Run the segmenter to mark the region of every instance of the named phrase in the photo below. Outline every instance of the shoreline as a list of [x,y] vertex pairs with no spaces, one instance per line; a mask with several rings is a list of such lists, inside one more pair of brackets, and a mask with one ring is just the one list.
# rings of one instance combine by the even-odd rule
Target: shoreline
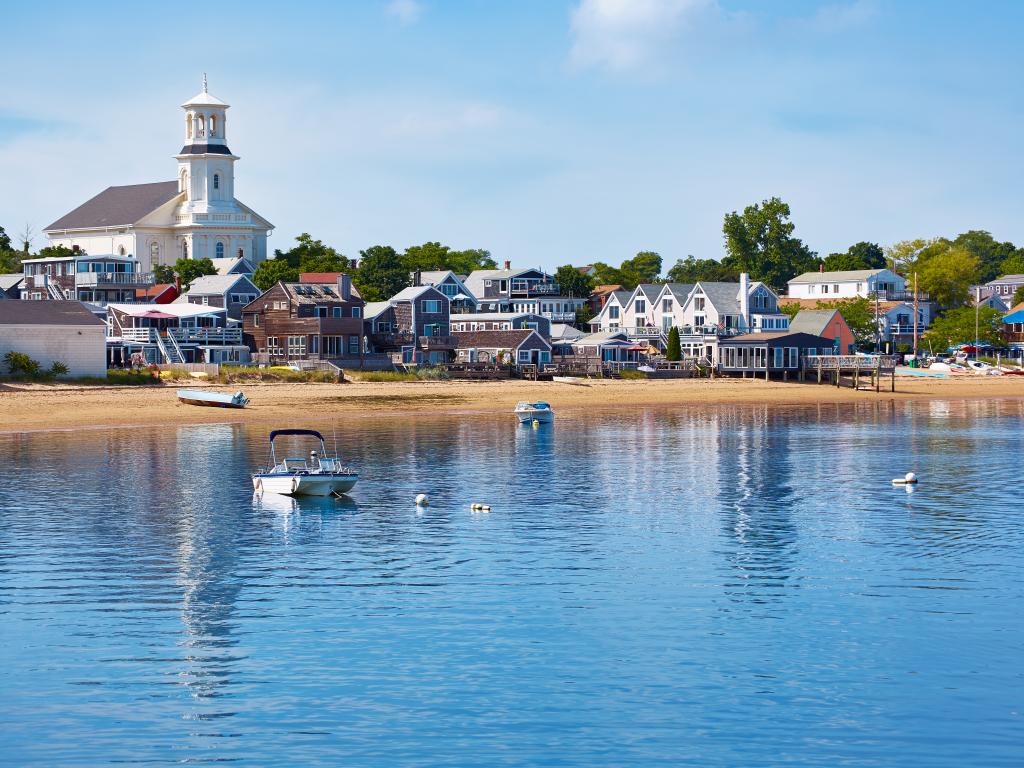
[[838,388],[828,384],[764,381],[759,379],[583,380],[579,382],[479,381],[357,382],[338,383],[266,383],[212,385],[197,381],[202,388],[218,391],[244,391],[251,399],[249,408],[234,410],[183,405],[176,400],[176,386],[127,386],[11,383],[0,385],[0,434],[87,429],[130,428],[219,423],[304,423],[341,416],[354,417],[466,416],[507,413],[520,401],[548,401],[556,411],[607,410],[654,407],[693,407],[723,405],[811,406],[816,404],[865,403],[898,400],[959,400],[1024,399],[1024,381],[1017,377],[976,377],[944,379],[896,377],[896,392]]

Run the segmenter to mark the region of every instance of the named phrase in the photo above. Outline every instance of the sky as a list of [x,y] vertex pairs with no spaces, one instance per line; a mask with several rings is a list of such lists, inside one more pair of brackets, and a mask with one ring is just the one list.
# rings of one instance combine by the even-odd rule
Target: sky
[[435,239],[456,248],[483,248],[522,267],[603,262],[617,264],[641,250],[657,250],[667,266],[684,257],[721,258],[723,214],[776,195],[791,205],[797,235],[822,256],[865,239],[883,244],[985,228],[1000,239],[1024,244],[1022,122],[1024,2],[913,0],[354,0],[338,2],[220,2],[198,13],[151,4],[94,1],[18,3],[5,8],[0,108],[0,225],[13,235],[31,226],[36,249],[46,242],[41,229],[108,186],[174,179],[184,125],[181,103],[198,92],[206,71],[210,92],[230,104],[226,138],[236,156],[236,196],[276,225],[269,247],[285,249],[304,231],[351,256],[374,244],[407,246]]

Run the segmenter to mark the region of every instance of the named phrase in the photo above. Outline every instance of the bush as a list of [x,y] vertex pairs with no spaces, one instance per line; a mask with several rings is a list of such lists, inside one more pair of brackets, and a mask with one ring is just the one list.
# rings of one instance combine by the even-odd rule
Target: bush
[[672,326],[668,334],[666,350],[666,361],[680,361],[682,358],[681,344],[679,332],[677,327]]
[[622,379],[647,379],[648,377],[646,372],[629,369],[623,369],[618,373]]
[[24,379],[36,381],[48,381],[60,376],[66,375],[69,371],[68,366],[60,361],[53,361],[49,369],[43,369],[40,363],[24,353],[12,351],[6,353],[3,359],[12,377],[18,379]]

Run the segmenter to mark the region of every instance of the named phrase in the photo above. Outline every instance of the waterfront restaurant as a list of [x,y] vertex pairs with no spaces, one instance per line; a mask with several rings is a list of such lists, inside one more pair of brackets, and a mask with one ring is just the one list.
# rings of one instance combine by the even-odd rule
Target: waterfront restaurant
[[720,340],[718,346],[718,370],[722,374],[770,378],[773,374],[787,380],[789,375],[799,373],[804,355],[834,354],[833,340],[825,337],[803,332],[778,332],[745,334]]

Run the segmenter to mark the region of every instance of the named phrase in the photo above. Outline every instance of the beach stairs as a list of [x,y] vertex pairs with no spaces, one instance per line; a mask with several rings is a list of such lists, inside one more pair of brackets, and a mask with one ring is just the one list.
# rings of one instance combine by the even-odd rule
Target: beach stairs
[[156,332],[155,336],[157,345],[165,363],[169,364],[185,362],[183,353],[175,340],[169,334],[166,338],[170,343],[170,347],[165,341],[165,337]]

